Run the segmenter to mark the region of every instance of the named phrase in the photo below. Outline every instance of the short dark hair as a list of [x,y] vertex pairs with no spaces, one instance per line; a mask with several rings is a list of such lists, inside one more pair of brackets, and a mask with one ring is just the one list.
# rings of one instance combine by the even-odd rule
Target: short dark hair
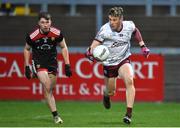
[[110,9],[108,13],[108,15],[116,17],[120,17],[123,16],[123,8],[121,7],[114,7]]
[[40,12],[38,16],[38,20],[42,19],[40,18],[45,18],[47,20],[51,20],[51,15],[47,12]]

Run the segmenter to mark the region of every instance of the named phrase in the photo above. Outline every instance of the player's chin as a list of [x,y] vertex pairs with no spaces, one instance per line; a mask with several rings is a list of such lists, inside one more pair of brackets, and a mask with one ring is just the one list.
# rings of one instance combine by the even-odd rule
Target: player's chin
[[50,29],[48,28],[43,28],[42,31],[45,32],[49,32]]
[[47,33],[48,31],[49,33],[49,29],[44,29],[43,32]]
[[116,31],[116,28],[113,26],[111,26],[111,29],[114,31]]

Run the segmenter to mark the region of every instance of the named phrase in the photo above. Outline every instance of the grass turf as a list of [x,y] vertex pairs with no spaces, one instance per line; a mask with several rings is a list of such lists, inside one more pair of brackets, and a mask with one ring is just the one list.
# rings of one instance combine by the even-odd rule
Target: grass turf
[[[57,106],[62,118],[65,122],[62,124],[54,124],[52,118],[51,114],[48,109],[47,105],[43,102],[34,101],[0,101],[0,127],[58,127],[59,125],[62,127],[123,127],[128,126],[121,121],[125,113],[126,107],[124,103],[120,102],[112,102],[112,108],[109,110],[104,109],[101,102],[95,102],[65,101],[57,102]],[[180,121],[179,123],[180,115],[180,104],[176,103],[135,103],[133,114],[132,122],[130,126],[135,127],[147,127],[145,126],[152,127],[176,127],[180,126]]]

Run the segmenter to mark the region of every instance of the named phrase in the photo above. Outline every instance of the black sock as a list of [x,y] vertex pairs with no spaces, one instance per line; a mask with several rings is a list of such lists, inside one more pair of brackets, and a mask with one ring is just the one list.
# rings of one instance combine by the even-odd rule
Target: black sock
[[57,111],[53,111],[55,112],[52,112],[53,117],[58,116],[58,112]]
[[132,108],[128,107],[127,108],[126,117],[127,115],[130,119],[132,116]]

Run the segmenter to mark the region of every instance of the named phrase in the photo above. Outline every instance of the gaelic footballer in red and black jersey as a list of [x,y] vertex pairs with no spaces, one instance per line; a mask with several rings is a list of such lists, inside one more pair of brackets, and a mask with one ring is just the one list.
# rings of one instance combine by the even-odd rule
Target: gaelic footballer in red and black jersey
[[[56,75],[58,66],[57,61],[57,48],[56,50],[57,44],[61,49],[62,57],[63,57],[65,65],[65,74],[67,77],[71,77],[72,73],[70,64],[69,55],[68,49],[64,38],[61,31],[58,29],[51,26],[52,22],[51,15],[47,12],[40,12],[38,16],[38,28],[33,31],[32,33],[27,35],[26,38],[26,43],[24,49],[25,74],[26,78],[29,79],[36,77],[38,78],[40,82],[43,86],[44,93],[44,97],[46,100],[51,113],[52,113],[53,117],[54,123],[59,124],[63,123],[63,121],[60,117],[57,110],[56,105],[55,99],[53,95],[53,91],[56,85],[57,77]],[[32,71],[30,68],[29,63],[31,52],[31,48],[32,50]]]

